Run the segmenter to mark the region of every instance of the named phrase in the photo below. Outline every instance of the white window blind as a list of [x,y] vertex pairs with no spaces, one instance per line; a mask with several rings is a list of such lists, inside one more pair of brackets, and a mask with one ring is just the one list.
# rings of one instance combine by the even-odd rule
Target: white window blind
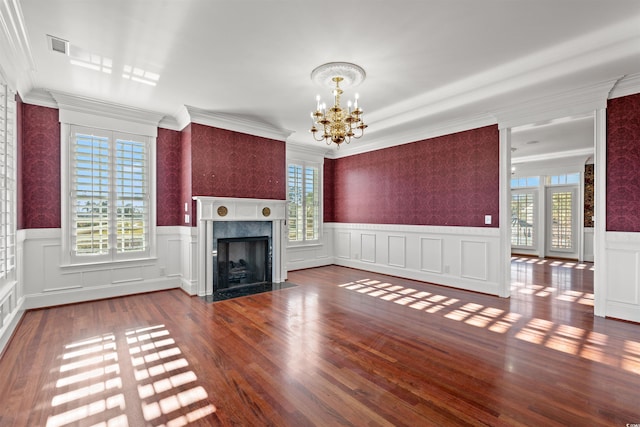
[[117,236],[117,252],[136,252],[143,251],[147,248],[149,223],[147,220],[149,212],[147,172],[147,154],[146,143],[129,139],[116,139],[116,199],[117,225],[118,229]]
[[290,163],[288,167],[288,183],[289,205],[288,217],[289,229],[289,242],[302,242],[317,241],[319,238],[321,217],[320,212],[321,205],[320,200],[321,195],[320,188],[320,170],[318,165],[315,165]]
[[149,143],[147,137],[75,126],[71,126],[71,185],[70,210],[72,218],[71,251],[77,262],[88,257],[115,260],[125,258],[135,258],[148,256],[150,224],[149,217]]
[[0,78],[0,278],[6,278],[15,268],[15,234],[16,226],[15,219],[16,215],[15,210],[16,201],[15,196],[16,191],[15,148],[16,108],[15,95]]

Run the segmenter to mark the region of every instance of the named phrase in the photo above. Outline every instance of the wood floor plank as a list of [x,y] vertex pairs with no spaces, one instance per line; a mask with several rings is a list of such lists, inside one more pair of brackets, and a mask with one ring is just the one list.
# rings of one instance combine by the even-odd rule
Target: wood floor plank
[[640,324],[593,317],[593,265],[515,257],[512,261],[512,297],[506,299],[336,266],[289,272],[289,280],[298,287],[214,303],[173,290],[26,312],[0,362],[0,426],[183,425],[365,426],[470,425],[502,426],[621,425],[640,422]]

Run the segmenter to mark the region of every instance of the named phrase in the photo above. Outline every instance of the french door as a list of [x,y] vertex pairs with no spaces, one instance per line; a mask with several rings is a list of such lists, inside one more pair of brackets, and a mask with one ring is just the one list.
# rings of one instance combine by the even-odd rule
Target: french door
[[578,258],[579,239],[578,232],[578,186],[553,186],[546,189],[546,256],[566,258]]
[[536,235],[537,225],[537,199],[538,194],[537,190],[525,189],[513,189],[511,196],[511,248],[518,250],[531,251],[536,249],[537,241]]

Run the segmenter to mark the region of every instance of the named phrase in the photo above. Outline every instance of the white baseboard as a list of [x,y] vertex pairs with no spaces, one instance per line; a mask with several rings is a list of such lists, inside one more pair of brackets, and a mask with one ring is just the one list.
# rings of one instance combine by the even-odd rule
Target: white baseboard
[[197,295],[197,281],[193,280],[187,280],[183,278],[180,278],[180,286],[188,295],[195,296]]
[[392,276],[405,278],[438,285],[487,294],[498,295],[500,288],[499,284],[486,281],[476,281],[446,274],[435,274],[422,271],[370,263],[354,260],[336,258],[333,264]]
[[334,257],[323,257],[325,258],[320,258],[303,260],[294,262],[289,262],[287,265],[287,271],[293,271],[297,270],[327,266],[335,263]]
[[607,301],[606,308],[606,316],[611,318],[620,319],[633,322],[640,323],[640,306],[636,305],[621,303],[617,302]]
[[43,292],[36,294],[32,294],[25,296],[25,302],[23,306],[24,310],[39,308],[90,301],[94,300],[117,297],[136,294],[170,289],[179,288],[180,284],[178,278],[160,278],[137,283],[109,284],[109,285],[70,289],[65,291],[57,291],[54,293]]

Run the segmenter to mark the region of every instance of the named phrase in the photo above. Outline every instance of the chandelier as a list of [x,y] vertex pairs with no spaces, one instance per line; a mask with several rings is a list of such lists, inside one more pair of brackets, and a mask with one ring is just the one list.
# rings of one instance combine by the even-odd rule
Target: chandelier
[[350,99],[347,104],[347,109],[343,109],[340,104],[343,88],[360,84],[364,79],[366,75],[362,68],[354,64],[343,62],[332,62],[320,66],[313,70],[311,77],[313,81],[320,85],[333,87],[334,105],[328,108],[326,104],[321,101],[320,94],[316,98],[316,109],[311,114],[312,126],[310,131],[316,141],[324,141],[329,145],[334,142],[339,148],[342,143],[350,143],[352,138],[358,139],[364,135],[364,129],[368,127],[362,119],[363,110],[358,106],[358,94],[354,94],[354,103]]

